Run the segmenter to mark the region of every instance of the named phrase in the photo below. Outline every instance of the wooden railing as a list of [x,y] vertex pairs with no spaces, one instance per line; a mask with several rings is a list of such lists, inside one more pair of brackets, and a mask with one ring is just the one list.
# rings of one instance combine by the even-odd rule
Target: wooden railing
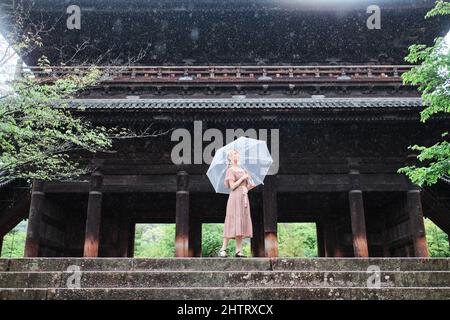
[[[341,65],[339,66],[129,66],[125,67],[117,66],[108,66],[96,67],[103,73],[103,82],[246,82],[251,81],[260,82],[296,81],[294,82],[323,80],[348,81],[401,81],[401,75],[414,66],[408,65]],[[28,67],[24,73],[43,80],[50,80],[74,74],[81,75],[88,73],[89,67],[69,67],[54,66],[50,67]]]

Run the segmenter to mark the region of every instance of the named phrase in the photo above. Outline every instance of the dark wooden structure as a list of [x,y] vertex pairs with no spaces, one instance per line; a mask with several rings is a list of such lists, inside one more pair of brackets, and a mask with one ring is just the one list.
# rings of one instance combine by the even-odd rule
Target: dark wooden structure
[[[223,98],[210,100],[188,98],[180,100],[139,99],[133,100],[77,100],[72,103],[87,106],[91,117],[100,123],[115,125],[126,125],[137,128],[152,124],[163,131],[173,128],[184,128],[194,133],[193,122],[201,120],[204,128],[217,128],[223,132],[231,128],[279,129],[279,173],[267,178],[266,184],[253,190],[250,197],[253,211],[255,236],[252,240],[252,251],[255,256],[277,256],[277,222],[316,222],[319,228],[320,254],[326,256],[427,256],[423,221],[422,196],[423,192],[395,171],[410,160],[407,146],[415,142],[431,143],[445,128],[449,118],[435,119],[431,124],[423,125],[418,120],[419,98],[377,98],[299,98],[281,99],[263,98],[257,99]],[[118,154],[99,154],[90,159],[100,170],[84,181],[63,182],[45,182],[41,191],[32,191],[29,225],[35,225],[35,211],[46,203],[40,255],[82,255],[89,256],[132,256],[131,244],[135,235],[131,231],[135,223],[176,223],[176,256],[198,256],[201,251],[201,224],[210,222],[223,223],[226,195],[215,194],[205,174],[207,164],[172,164],[170,156],[175,143],[169,134],[150,139],[135,139],[131,141],[118,141],[115,145]],[[446,190],[445,184],[439,184],[438,193]],[[269,135],[269,146],[273,147],[271,139],[277,138]],[[442,206],[448,205],[445,201],[439,201]]]
[[[338,16],[329,8],[316,7],[311,4],[292,9],[251,1],[235,1],[236,6],[229,10],[220,3],[194,0],[191,6],[183,7],[187,2],[150,2],[148,11],[138,11],[133,5],[121,1],[99,10],[99,14],[109,17],[115,36],[98,42],[105,48],[117,38],[124,42],[120,49],[133,48],[137,40],[130,33],[123,17],[139,17],[144,12],[148,15],[135,21],[134,28],[153,27],[161,20],[166,23],[166,37],[144,33],[150,39],[157,38],[161,52],[144,59],[142,66],[122,67],[69,104],[75,114],[86,116],[94,123],[109,126],[124,126],[137,130],[149,127],[170,133],[153,138],[118,140],[114,145],[116,153],[72,155],[96,168],[92,175],[72,182],[34,182],[30,197],[19,203],[29,203],[29,228],[25,252],[27,256],[53,256],[122,257],[133,256],[135,223],[176,223],[176,257],[201,256],[201,223],[224,223],[226,195],[215,194],[206,176],[207,164],[172,163],[171,152],[178,141],[172,141],[171,132],[182,127],[193,135],[200,133],[201,148],[210,143],[202,138],[206,129],[217,129],[225,135],[227,129],[242,129],[241,133],[267,140],[270,148],[280,156],[276,160],[277,174],[267,177],[265,185],[253,189],[250,196],[254,227],[251,245],[253,256],[278,256],[277,224],[285,222],[316,222],[319,256],[336,257],[397,256],[428,256],[422,216],[428,216],[446,232],[450,233],[449,186],[443,181],[433,188],[420,189],[396,171],[414,158],[407,147],[413,143],[432,144],[448,128],[449,116],[439,115],[425,125],[418,121],[422,103],[415,88],[402,85],[401,74],[411,68],[400,61],[410,40],[429,42],[446,28],[440,19],[427,25],[420,19],[432,2],[403,0],[386,6],[386,29],[382,32],[375,31],[369,46],[362,39],[361,22],[344,28],[340,24],[360,16],[363,5],[344,9]],[[182,24],[182,18],[190,17],[197,22],[189,25],[200,30],[200,37],[218,14],[229,27],[234,10],[238,18],[251,24],[264,15],[267,23],[285,37],[285,31],[292,28],[292,40],[277,48],[277,43],[245,46],[246,34],[237,32],[227,44],[222,41],[229,30],[221,28],[213,42],[178,42],[169,27],[172,20],[176,31],[192,30]],[[43,80],[50,80],[69,73],[82,71],[83,67],[52,67],[45,69],[32,67],[31,71]],[[331,26],[319,28],[317,40],[295,22],[303,18],[315,25],[317,16],[331,21]],[[92,36],[95,29],[82,30],[75,34],[68,33],[73,41]],[[243,22],[241,27],[254,35],[258,31]],[[0,217],[15,217],[25,214],[23,209]],[[402,30],[395,41],[389,37],[396,27]],[[287,28],[277,20],[280,16],[291,22]],[[343,32],[327,36],[333,25]],[[214,46],[215,40],[229,46],[227,50]],[[87,13],[87,22],[96,27],[91,15]],[[342,34],[359,31],[353,39]],[[272,41],[276,38],[274,32],[265,36]],[[420,29],[413,40],[409,33]],[[200,121],[202,128],[195,127],[194,121]],[[47,0],[43,6],[50,5],[55,1]],[[85,111],[76,110],[78,106],[86,107]],[[49,10],[49,16],[60,11]],[[11,225],[5,223],[4,232]],[[308,49],[299,42],[308,43]]]

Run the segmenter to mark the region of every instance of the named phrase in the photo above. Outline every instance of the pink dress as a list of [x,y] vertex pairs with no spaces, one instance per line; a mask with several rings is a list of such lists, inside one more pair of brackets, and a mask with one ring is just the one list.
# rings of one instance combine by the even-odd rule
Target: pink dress
[[[247,237],[252,238],[252,224],[250,212],[250,206],[247,193],[248,193],[248,181],[246,180],[235,189],[231,191],[228,200],[226,210],[226,215],[224,225],[224,237],[233,239],[237,236]],[[231,167],[227,169],[224,181],[225,186],[231,189],[229,182],[230,180],[237,181],[245,172],[242,168],[235,172]]]

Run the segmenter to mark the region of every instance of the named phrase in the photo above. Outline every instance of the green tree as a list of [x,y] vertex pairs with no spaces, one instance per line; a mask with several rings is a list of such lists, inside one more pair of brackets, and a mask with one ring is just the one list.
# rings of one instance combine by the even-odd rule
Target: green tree
[[[123,128],[106,128],[102,126],[95,126],[88,120],[74,115],[74,111],[80,112],[84,108],[72,109],[67,107],[69,100],[75,97],[81,92],[101,81],[103,74],[96,66],[87,61],[72,73],[60,75],[55,80],[51,77],[56,67],[50,67],[50,62],[44,55],[38,59],[40,76],[29,72],[16,78],[9,86],[0,87],[0,182],[17,178],[51,180],[60,180],[69,179],[89,172],[92,168],[82,165],[72,156],[74,152],[85,151],[92,153],[103,152],[110,150],[114,138],[126,138],[143,137]],[[42,36],[46,34],[45,23],[37,23],[30,18],[27,3],[17,0],[12,15],[0,16],[2,26],[10,31],[7,36],[8,45],[0,50],[0,70],[5,68],[16,56],[25,57],[43,46]],[[110,69],[105,72],[113,74]]]
[[[421,122],[425,122],[432,116],[438,113],[444,112],[446,113],[450,112],[450,51],[443,38],[438,36],[431,47],[421,44],[415,44],[409,47],[409,53],[405,59],[409,63],[416,64],[421,63],[402,75],[404,83],[418,86],[418,89],[421,94],[425,107],[421,114]],[[436,183],[440,177],[444,177],[450,174],[450,144],[448,140],[448,132],[442,132],[443,141],[440,141],[429,147],[416,145],[411,146],[408,148],[419,152],[417,159],[424,164],[421,166],[412,165],[401,168],[397,172],[406,174],[410,180],[418,185],[431,185]],[[435,7],[427,13],[426,18],[450,14],[450,3],[441,0],[436,2]]]
[[279,256],[288,257],[317,257],[317,249],[316,228],[314,223],[279,223],[278,228],[279,252]]
[[45,180],[56,179],[60,180],[87,173],[87,168],[81,168],[77,162],[70,158],[70,152],[77,150],[86,150],[92,152],[106,151],[113,145],[105,127],[93,127],[88,121],[74,117],[66,107],[67,100],[84,88],[95,83],[99,77],[99,73],[95,68],[83,77],[72,75],[57,80],[51,84],[44,84],[32,78],[26,78],[12,84],[11,91],[0,99],[0,172],[0,182],[16,178],[41,179]]
[[[77,162],[70,158],[70,151],[85,150],[92,152],[105,151],[111,147],[112,142],[105,128],[92,126],[88,121],[74,117],[67,107],[67,99],[72,98],[82,90],[97,83],[100,78],[100,72],[96,67],[86,68],[84,73],[67,75],[51,82],[43,80],[33,74],[16,77],[9,86],[0,90],[0,182],[16,178],[39,179],[47,180],[54,179],[64,179],[85,173],[87,169],[81,168]],[[41,34],[43,34],[43,26],[32,22],[27,15],[27,9],[20,0],[10,16],[2,16],[2,25],[10,31],[7,37],[9,44],[0,51],[0,69],[4,69],[17,56],[25,57],[43,45]],[[37,61],[43,73],[52,72],[47,58],[43,56]]]
[[22,222],[7,234],[4,236],[2,248],[1,253],[1,257],[8,258],[23,257],[25,244],[26,234],[26,222]]
[[[222,244],[223,224],[202,224],[202,257],[213,257],[217,256],[218,252],[221,248]],[[232,244],[230,241],[229,251],[230,252],[235,252],[230,250]]]
[[450,257],[450,248],[448,235],[439,228],[429,219],[425,219],[425,225],[427,238],[427,242],[429,251],[431,257]]
[[158,224],[156,225],[137,225],[136,231],[135,250],[135,257],[171,257],[175,256],[175,225],[171,224]]
[[[136,228],[135,249],[135,257],[173,257],[175,254],[175,225],[171,224],[145,225],[138,224]],[[281,223],[278,225],[279,247],[280,256],[289,257],[317,257],[317,251],[316,226],[312,223]],[[216,257],[222,245],[223,237],[223,224],[213,223],[209,223],[202,226],[202,257]],[[243,255],[251,256],[250,238],[245,238],[242,247]],[[228,252],[231,257],[234,252],[236,244],[234,240],[229,240]]]
[[[217,257],[219,251],[222,245],[223,241],[223,224],[221,223],[219,224],[216,223],[212,224],[203,224],[202,231],[202,257]],[[247,256],[251,256],[250,242],[250,238],[244,238],[242,245],[242,253]],[[233,256],[236,250],[236,244],[235,240],[229,240],[228,247],[227,251],[230,256]]]

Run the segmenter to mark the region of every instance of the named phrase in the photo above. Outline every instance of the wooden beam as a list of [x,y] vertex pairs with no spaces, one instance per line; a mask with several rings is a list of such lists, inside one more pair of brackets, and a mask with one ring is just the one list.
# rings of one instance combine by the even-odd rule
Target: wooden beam
[[366,231],[364,211],[363,195],[361,190],[350,190],[349,193],[350,210],[353,241],[354,255],[356,257],[368,257],[368,247]]
[[414,189],[407,192],[406,199],[406,206],[409,217],[410,223],[410,230],[413,242],[414,248],[414,255],[417,257],[428,257],[429,255],[426,238],[426,233],[423,218],[423,213],[422,209],[421,200],[420,190]]
[[40,252],[41,228],[41,224],[43,213],[45,201],[45,193],[43,192],[44,182],[41,180],[34,180],[32,189],[30,205],[28,221],[27,232],[24,255],[27,257],[38,257]]
[[265,253],[266,257],[277,257],[278,255],[277,225],[277,190],[275,189],[275,185],[274,176],[269,175],[265,179],[265,183],[263,187],[263,212],[264,234],[264,240]]
[[[279,174],[272,177],[275,186],[278,192],[346,192],[352,188],[352,183],[350,174]],[[122,193],[135,192],[165,192],[169,193],[177,191],[177,185],[176,178],[172,175],[154,174],[156,175],[112,175],[104,176],[104,181],[100,191],[109,193],[112,192]],[[395,173],[389,174],[383,174],[359,174],[360,183],[359,190],[371,192],[374,191],[394,191],[405,192],[409,190],[410,186],[404,177]],[[89,182],[46,182],[44,191],[48,193],[86,193],[90,191]],[[215,192],[205,174],[198,174],[196,175],[190,175],[188,191],[193,192]],[[263,187],[257,187],[251,192],[262,192]]]
[[[131,164],[127,157],[115,158],[106,160],[102,163],[102,172],[104,176],[115,175],[119,172],[124,175],[168,175],[175,177],[178,171],[183,170],[189,172],[190,176],[202,175],[208,170],[209,164],[200,164],[193,166],[189,164],[174,165],[169,163],[167,164],[149,164],[148,159],[135,159]],[[340,157],[332,157],[322,158],[303,156],[301,158],[301,163],[298,162],[298,154],[294,153],[283,153],[283,162],[279,165],[287,172],[302,172],[310,174],[320,174],[320,172],[332,172],[334,173],[347,172],[348,168],[348,159]],[[364,172],[378,174],[383,173],[388,174],[396,171],[401,165],[404,165],[404,157],[365,157],[360,160],[364,168]]]
[[0,235],[0,258],[1,256],[3,247],[3,243],[4,237],[3,235]]
[[2,210],[2,214],[0,216],[0,235],[5,235],[11,230],[19,223],[28,217],[30,208],[31,198],[31,194],[28,190],[20,195],[19,198],[12,207]]
[[84,246],[84,250],[83,257],[98,257],[99,250],[100,228],[101,221],[102,199],[102,192],[98,190],[100,190],[103,178],[101,172],[93,172],[91,179],[91,190],[89,193],[87,213]]
[[[353,187],[352,174],[302,174],[284,175],[283,174],[275,176],[277,191],[282,192],[345,192]],[[405,181],[404,177],[395,173],[396,174],[358,174],[359,182],[359,190],[370,192],[377,191],[405,191],[409,190],[409,184]]]
[[177,175],[177,181],[176,204],[176,226],[175,249],[175,257],[189,257],[189,193],[188,189],[189,183],[189,177],[188,173],[184,171],[180,171]]

